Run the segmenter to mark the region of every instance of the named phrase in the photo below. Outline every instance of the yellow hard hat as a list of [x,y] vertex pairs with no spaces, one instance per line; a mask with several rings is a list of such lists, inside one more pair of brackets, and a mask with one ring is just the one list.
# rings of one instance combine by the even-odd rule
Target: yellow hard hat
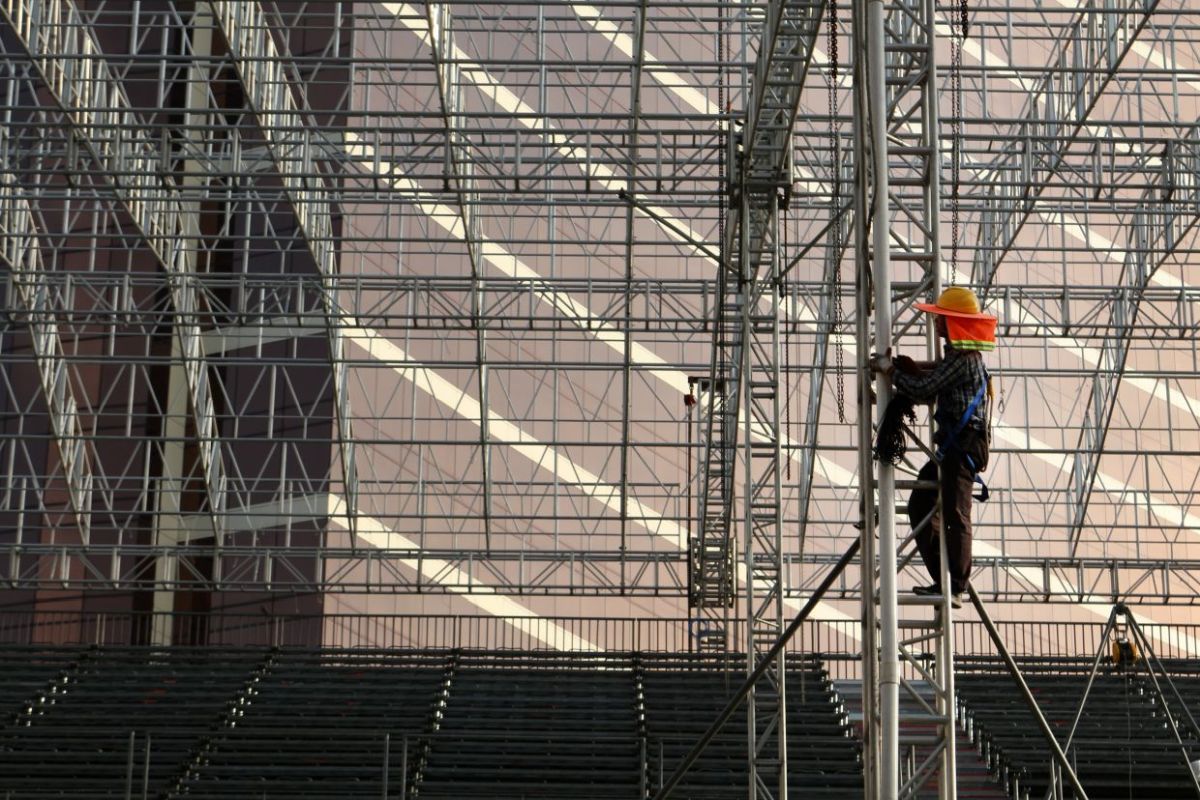
[[939,297],[936,304],[922,303],[915,304],[918,309],[941,316],[946,319],[947,335],[953,347],[960,350],[971,350],[990,351],[996,347],[996,337],[997,317],[981,313],[979,300],[973,291],[964,287],[953,286],[944,290]]
[[915,304],[917,308],[927,312],[947,316],[966,318],[978,318],[995,319],[989,315],[982,314],[978,298],[973,291],[965,287],[951,286],[943,291],[938,298],[936,304],[924,303]]

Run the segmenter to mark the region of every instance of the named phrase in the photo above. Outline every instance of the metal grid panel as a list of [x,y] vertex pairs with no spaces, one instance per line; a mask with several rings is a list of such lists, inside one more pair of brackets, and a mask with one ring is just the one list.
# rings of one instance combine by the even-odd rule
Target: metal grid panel
[[[762,8],[748,4],[643,2],[464,4],[176,4],[12,1],[3,5],[4,219],[34,225],[4,229],[5,253],[36,240],[37,261],[7,262],[1,574],[24,589],[100,587],[427,591],[605,595],[603,612],[686,607],[688,537],[697,529],[703,444],[683,398],[708,371],[722,225],[722,173],[734,175],[728,139],[748,107]],[[1200,391],[1195,343],[1200,297],[1189,281],[1197,205],[1198,19],[1187,3],[1051,5],[1039,11],[973,2],[962,67],[960,276],[989,283],[989,304],[1002,317],[1001,412],[992,477],[997,498],[979,510],[979,589],[997,599],[1077,602],[1130,592],[1165,602],[1189,600],[1196,548]],[[852,537],[857,501],[853,420],[836,422],[836,349],[853,365],[852,312],[832,326],[827,257],[833,154],[853,152],[849,83],[843,78],[829,119],[828,43],[822,35],[799,102],[789,207],[782,216],[780,321],[781,592],[791,604]],[[938,8],[939,59],[947,64],[953,11]],[[942,127],[942,173],[949,176],[956,147]],[[855,60],[843,12],[842,77]],[[853,613],[856,586],[846,584],[834,597]],[[837,194],[851,197],[850,164]],[[851,310],[853,285],[837,287]]]

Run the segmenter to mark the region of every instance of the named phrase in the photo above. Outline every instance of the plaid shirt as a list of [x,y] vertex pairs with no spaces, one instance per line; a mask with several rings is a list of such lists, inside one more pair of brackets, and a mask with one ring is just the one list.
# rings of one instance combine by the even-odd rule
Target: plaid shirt
[[[947,346],[942,359],[929,371],[913,375],[898,372],[894,373],[893,382],[897,389],[920,403],[927,403],[936,399],[936,417],[939,421],[939,428],[949,425],[951,429],[957,425],[981,386],[987,385],[982,353],[978,351],[962,350]],[[982,430],[986,429],[987,400],[986,395],[975,409],[966,426]]]

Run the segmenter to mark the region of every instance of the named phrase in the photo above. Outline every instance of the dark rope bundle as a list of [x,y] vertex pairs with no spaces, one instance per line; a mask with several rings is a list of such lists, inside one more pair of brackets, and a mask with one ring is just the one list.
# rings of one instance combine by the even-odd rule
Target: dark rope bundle
[[906,439],[904,429],[905,419],[911,424],[916,424],[915,400],[903,394],[898,394],[888,403],[878,429],[873,449],[873,459],[895,466],[899,465],[906,451]]

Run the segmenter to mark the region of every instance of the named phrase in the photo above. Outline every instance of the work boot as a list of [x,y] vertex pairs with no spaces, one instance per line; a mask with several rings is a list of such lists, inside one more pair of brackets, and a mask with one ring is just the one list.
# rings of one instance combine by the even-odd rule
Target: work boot
[[[941,596],[942,592],[941,587],[937,585],[930,585],[928,586],[916,586],[912,588],[913,593],[919,596]],[[961,592],[952,592],[950,596],[951,607],[959,610],[962,606]]]

